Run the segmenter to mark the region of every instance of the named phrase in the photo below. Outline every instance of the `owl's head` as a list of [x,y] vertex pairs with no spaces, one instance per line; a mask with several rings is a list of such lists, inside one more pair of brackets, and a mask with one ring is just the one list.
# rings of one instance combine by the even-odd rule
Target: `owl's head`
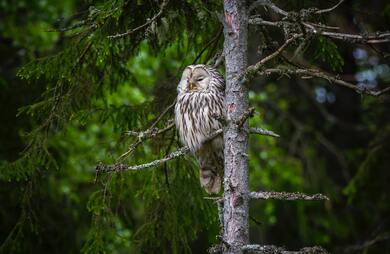
[[[182,75],[178,88],[178,92],[181,93],[185,92],[189,93],[194,92],[206,92],[212,89],[223,89],[223,80],[219,73],[214,69],[208,66],[198,64],[200,65],[190,65],[185,68]],[[218,83],[222,83],[222,85]]]

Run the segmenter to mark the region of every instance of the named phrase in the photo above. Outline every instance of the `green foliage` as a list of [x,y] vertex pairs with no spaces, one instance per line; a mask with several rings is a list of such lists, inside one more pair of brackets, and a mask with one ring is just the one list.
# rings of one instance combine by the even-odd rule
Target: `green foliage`
[[[142,25],[159,11],[158,1],[60,1],[48,0],[11,2],[0,0],[0,6],[6,15],[0,17],[0,33],[3,40],[0,46],[1,64],[0,88],[2,115],[0,158],[0,253],[202,253],[215,242],[219,231],[215,203],[203,198],[207,194],[200,188],[196,163],[190,156],[139,172],[130,172],[96,175],[94,168],[98,162],[114,164],[136,139],[123,134],[128,130],[139,131],[149,128],[162,111],[175,100],[177,83],[183,67],[194,62],[205,63],[222,47],[221,26],[214,13],[222,11],[221,1],[170,1],[161,16],[152,23],[122,38],[111,39],[107,36],[125,32]],[[307,245],[321,244],[337,253],[339,245],[354,244],[371,238],[370,232],[388,233],[389,199],[384,188],[388,182],[389,119],[388,100],[367,99],[329,88],[337,100],[333,104],[316,102],[315,87],[326,84],[315,80],[280,79],[262,82],[260,87],[252,86],[251,102],[259,111],[249,124],[274,130],[281,135],[280,139],[258,136],[251,136],[249,156],[251,190],[322,192],[331,197],[331,201],[322,203],[268,201],[251,203],[251,235],[253,242],[276,244],[294,249]],[[303,57],[338,72],[343,71],[344,63],[350,61],[351,49],[322,37],[315,37],[304,51]],[[145,163],[161,157],[180,146],[174,129],[142,144],[121,162],[132,165]],[[170,110],[156,126],[162,129],[173,116]],[[284,3],[290,8],[312,6],[313,2]],[[350,64],[351,72],[366,70],[367,66],[354,67]],[[388,72],[379,77],[387,82]],[[200,54],[209,41],[213,43]],[[380,251],[381,246],[372,249]]]
[[337,46],[334,42],[329,39],[322,36],[320,36],[314,40],[313,45],[314,43],[313,48],[316,52],[314,54],[314,60],[320,60],[321,62],[326,64],[330,66],[333,71],[337,72],[341,72],[343,69],[344,64],[344,60],[342,56],[340,54]]
[[[121,134],[126,130],[144,130],[166,105],[171,104],[174,98],[178,70],[196,58],[195,54],[214,34],[207,35],[206,31],[216,31],[216,17],[212,22],[203,18],[220,5],[211,3],[207,8],[195,9],[202,5],[197,2],[171,1],[162,17],[151,26],[120,39],[109,39],[108,36],[142,25],[147,19],[155,14],[158,7],[149,1],[107,1],[88,7],[88,11],[73,17],[68,14],[54,29],[64,29],[61,33],[54,32],[48,33],[38,30],[36,41],[30,41],[31,45],[41,44],[41,56],[19,69],[18,76],[37,87],[42,87],[41,96],[33,104],[19,108],[19,116],[29,116],[32,120],[33,130],[23,139],[29,144],[20,158],[13,162],[1,161],[0,179],[6,181],[32,181],[37,184],[35,177],[46,176],[44,182],[39,184],[51,190],[50,202],[60,198],[69,200],[68,206],[75,211],[88,200],[85,211],[71,216],[75,220],[86,219],[75,234],[76,241],[74,245],[63,247],[70,250],[78,246],[83,253],[119,253],[131,250],[142,253],[153,251],[168,253],[190,252],[190,245],[200,233],[210,229],[216,232],[216,216],[214,206],[204,199],[197,180],[193,163],[175,162],[165,165],[160,169],[132,174],[97,176],[97,181],[101,187],[82,189],[92,183],[95,176],[93,168],[100,160],[111,164],[125,151],[132,141]],[[126,162],[130,164],[142,163],[162,155],[175,147],[168,146],[167,137],[175,138],[172,131],[153,144],[144,144]],[[24,241],[31,239],[26,228],[26,210],[22,207],[22,215],[18,220],[17,225],[3,245],[2,251],[23,252],[28,249],[27,245],[18,249],[11,249],[25,236]],[[38,204],[28,208],[30,213],[38,213]],[[12,30],[4,25],[3,35],[10,35]],[[166,97],[157,89],[165,86]],[[196,22],[199,26],[195,34],[193,27]],[[140,220],[141,213],[146,217],[145,221]],[[157,126],[164,126],[166,118]],[[20,38],[15,36],[15,42],[20,42]],[[46,49],[54,52],[46,55]],[[163,83],[158,79],[165,75]],[[54,13],[46,13],[51,18]],[[199,13],[195,17],[188,14]],[[32,201],[22,200],[22,204]],[[46,9],[38,9],[45,13]]]

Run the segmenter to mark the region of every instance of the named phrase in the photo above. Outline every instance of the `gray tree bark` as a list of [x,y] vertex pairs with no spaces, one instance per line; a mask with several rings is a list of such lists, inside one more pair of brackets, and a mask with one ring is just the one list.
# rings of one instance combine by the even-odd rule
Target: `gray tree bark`
[[248,214],[249,210],[248,167],[248,157],[247,153],[248,139],[248,130],[246,122],[242,127],[237,123],[242,115],[248,111],[248,90],[239,80],[240,75],[244,72],[247,66],[247,29],[248,25],[247,4],[246,0],[224,0],[224,49],[226,72],[226,94],[225,96],[227,125],[224,130],[224,140],[225,148],[224,152],[225,160],[224,178],[223,217],[223,240],[224,244],[223,253],[230,254],[242,253],[242,246],[247,245],[249,241],[249,233]]

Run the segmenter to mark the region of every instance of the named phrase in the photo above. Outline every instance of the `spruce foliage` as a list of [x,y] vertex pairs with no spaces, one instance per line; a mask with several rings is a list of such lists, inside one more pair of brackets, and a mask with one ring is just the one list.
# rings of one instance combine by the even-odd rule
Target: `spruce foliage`
[[[219,229],[216,206],[199,186],[196,161],[189,155],[145,171],[95,175],[94,167],[101,161],[108,164],[116,163],[136,140],[125,132],[146,130],[175,99],[177,82],[184,67],[194,62],[207,64],[223,48],[222,25],[215,13],[222,13],[222,1],[178,0],[160,1],[138,0],[94,1],[35,1],[21,0],[16,2],[0,1],[4,15],[0,15],[0,106],[1,110],[0,141],[0,253],[203,253],[215,242]],[[317,244],[337,253],[346,249],[346,245],[356,246],[371,240],[388,238],[390,203],[387,187],[389,180],[389,97],[369,98],[330,84],[326,80],[293,78],[295,77],[261,77],[250,84],[250,101],[259,113],[249,121],[251,125],[270,128],[282,136],[279,140],[258,136],[251,137],[249,154],[251,190],[322,192],[331,197],[331,201],[321,205],[301,202],[287,203],[276,201],[254,202],[251,206],[251,242],[268,243],[298,249],[303,246]],[[291,57],[274,59],[273,66],[295,67],[290,62],[296,60],[311,66],[319,66],[334,74],[361,76],[362,85],[370,85],[373,74],[379,88],[390,81],[388,46],[373,48],[362,45],[352,46],[320,36],[315,36],[304,43],[300,41],[287,50]],[[386,30],[390,22],[389,5],[384,1],[377,5],[355,0],[354,5],[343,5],[327,21],[338,20],[348,28],[358,18],[367,20],[372,30]],[[164,156],[180,146],[175,130],[171,129],[163,134],[141,144],[121,162],[131,165],[141,164]],[[280,35],[276,31],[250,26],[250,64],[275,51]],[[312,6],[329,7],[327,1],[275,2],[289,11]],[[390,248],[388,242],[382,240],[360,249],[377,253]],[[165,128],[174,115],[170,109],[154,127]],[[132,31],[126,36],[115,38],[109,37]],[[326,21],[326,17],[321,15],[315,19]]]

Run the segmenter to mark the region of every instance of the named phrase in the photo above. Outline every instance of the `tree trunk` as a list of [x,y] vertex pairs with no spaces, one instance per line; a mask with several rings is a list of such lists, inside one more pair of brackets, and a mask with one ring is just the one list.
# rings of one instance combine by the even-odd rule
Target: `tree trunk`
[[248,206],[249,201],[248,194],[248,157],[247,153],[248,139],[248,133],[246,123],[241,129],[237,124],[238,119],[248,110],[248,92],[246,87],[240,84],[238,78],[240,74],[244,72],[247,66],[247,29],[248,25],[247,8],[247,3],[243,0],[224,0],[224,50],[226,70],[226,93],[227,125],[224,130],[225,158],[225,164],[223,222],[223,241],[226,243],[223,252],[226,253],[242,253],[241,247],[249,243]]

